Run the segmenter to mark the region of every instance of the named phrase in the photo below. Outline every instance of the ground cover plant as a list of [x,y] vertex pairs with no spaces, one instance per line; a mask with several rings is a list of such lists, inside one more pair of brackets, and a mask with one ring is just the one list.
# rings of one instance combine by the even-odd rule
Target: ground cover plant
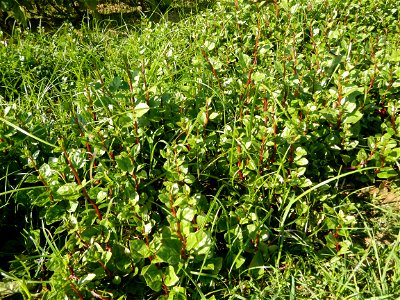
[[285,1],[253,2],[236,0],[216,2],[213,8],[174,22],[164,20],[154,23],[145,18],[134,26],[113,27],[113,23],[86,19],[78,29],[67,23],[55,30],[40,28],[34,33],[15,27],[10,37],[2,32],[0,50],[0,175],[1,191],[0,297],[32,299],[296,299],[393,299],[399,297],[400,271],[399,157],[400,23],[396,1]]

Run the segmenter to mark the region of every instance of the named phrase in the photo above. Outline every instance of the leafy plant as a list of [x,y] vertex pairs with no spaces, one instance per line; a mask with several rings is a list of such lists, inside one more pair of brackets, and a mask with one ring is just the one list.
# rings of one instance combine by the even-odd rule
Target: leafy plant
[[[377,241],[372,247],[361,241],[375,225],[365,216],[372,202],[359,191],[367,186],[382,184],[395,189],[398,184],[399,134],[398,100],[400,68],[397,50],[397,8],[393,3],[382,1],[364,1],[344,7],[343,1],[305,2],[292,3],[288,1],[252,3],[237,0],[233,3],[218,2],[213,9],[173,24],[167,21],[156,24],[144,19],[139,27],[114,28],[104,23],[83,24],[79,31],[66,23],[52,35],[44,32],[32,33],[17,29],[1,50],[1,88],[0,143],[2,196],[3,216],[18,215],[18,250],[1,265],[4,286],[29,298],[31,293],[46,299],[76,298],[123,299],[131,297],[168,299],[263,298],[276,297],[342,297],[398,296],[398,233],[390,233],[390,246],[387,251]],[[379,12],[382,18],[373,18],[372,11]],[[372,275],[377,278],[375,285],[369,282]]]

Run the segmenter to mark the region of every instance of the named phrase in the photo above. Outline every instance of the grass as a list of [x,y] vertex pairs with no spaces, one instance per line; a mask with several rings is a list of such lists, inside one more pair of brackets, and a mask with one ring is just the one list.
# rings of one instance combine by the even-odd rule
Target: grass
[[280,3],[271,2],[221,1],[208,10],[197,10],[197,15],[184,15],[174,23],[161,16],[158,23],[145,18],[134,24],[86,19],[78,29],[67,22],[55,30],[40,28],[34,33],[16,27],[10,37],[3,33],[0,49],[0,158],[1,234],[13,233],[0,249],[0,298],[81,299],[322,299],[399,299],[400,269],[400,235],[398,175],[400,118],[397,109],[399,105],[398,12],[394,1],[362,1],[345,5],[343,1]]

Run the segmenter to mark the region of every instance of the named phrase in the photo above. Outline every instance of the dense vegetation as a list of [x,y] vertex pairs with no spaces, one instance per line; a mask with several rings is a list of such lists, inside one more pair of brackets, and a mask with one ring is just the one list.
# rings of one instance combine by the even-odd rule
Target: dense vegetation
[[217,2],[212,9],[185,16],[178,22],[168,22],[168,12],[157,24],[144,17],[135,25],[114,26],[112,22],[87,19],[77,28],[67,22],[55,31],[39,27],[35,33],[14,26],[11,36],[3,32],[0,37],[0,178],[1,190],[0,231],[3,241],[0,245],[0,297],[54,299],[270,299],[325,299],[366,298],[393,299],[400,296],[400,223],[398,194],[400,146],[400,23],[396,1],[373,0],[345,1],[297,1],[253,2],[236,0]]
[[[172,0],[129,0],[122,2],[118,0],[79,0],[75,1],[65,0],[0,0],[0,30],[9,32],[15,22],[31,29],[40,26],[49,26],[50,23],[53,27],[57,24],[67,20],[79,23],[84,16],[100,19],[105,15],[109,15],[113,13],[119,14],[123,13],[126,20],[129,14],[137,16],[142,15],[147,12],[147,16],[159,12],[164,12],[172,7]],[[199,4],[204,7],[204,0],[182,0],[179,6],[179,10],[185,7],[197,8]]]

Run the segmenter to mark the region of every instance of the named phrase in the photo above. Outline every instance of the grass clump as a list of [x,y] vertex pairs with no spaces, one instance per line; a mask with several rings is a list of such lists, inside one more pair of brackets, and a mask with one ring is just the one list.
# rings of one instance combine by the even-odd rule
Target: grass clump
[[51,299],[183,299],[348,298],[399,298],[399,221],[397,207],[384,205],[375,199],[388,194],[367,192],[378,187],[397,196],[400,120],[398,116],[400,71],[398,47],[398,11],[394,2],[380,1],[344,5],[344,1],[274,2],[221,1],[214,8],[174,23],[163,20],[155,24],[146,19],[134,27],[112,27],[112,23],[84,23],[77,29],[66,23],[56,31],[32,33],[16,30],[1,46],[1,95],[0,135],[2,218],[1,231],[15,233],[1,248],[2,296]]

